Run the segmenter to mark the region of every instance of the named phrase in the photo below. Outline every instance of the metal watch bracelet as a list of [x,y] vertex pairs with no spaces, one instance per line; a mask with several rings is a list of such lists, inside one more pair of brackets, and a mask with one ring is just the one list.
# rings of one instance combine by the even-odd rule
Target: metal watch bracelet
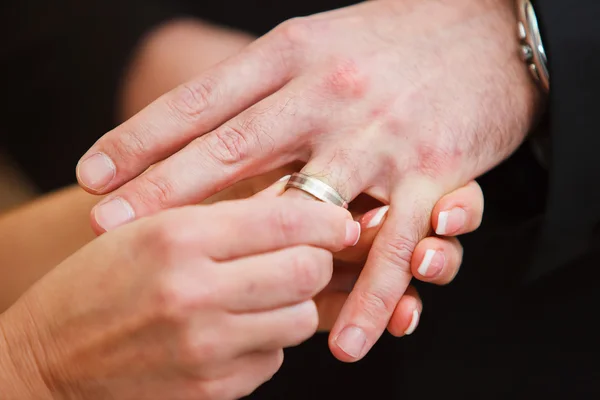
[[518,34],[521,45],[521,56],[535,80],[545,92],[549,92],[550,79],[547,64],[547,60],[534,8],[530,0],[517,0]]

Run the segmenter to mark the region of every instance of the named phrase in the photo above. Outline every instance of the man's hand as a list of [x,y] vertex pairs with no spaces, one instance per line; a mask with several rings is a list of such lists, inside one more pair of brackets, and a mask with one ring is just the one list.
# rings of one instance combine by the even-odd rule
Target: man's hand
[[[438,199],[495,166],[511,154],[524,139],[537,111],[537,91],[519,57],[511,0],[411,0],[401,1],[382,0],[286,22],[239,53],[157,100],[137,115],[99,140],[77,166],[80,183],[93,193],[111,193],[93,212],[93,223],[100,232],[168,207],[197,202],[238,181],[299,159],[307,163],[302,172],[324,180],[350,201],[363,191],[391,207],[376,238],[365,267],[331,334],[331,349],[340,360],[354,361],[363,357],[385,329],[412,277],[410,262],[417,243],[427,235],[432,208]],[[159,161],[150,171],[141,173]]]

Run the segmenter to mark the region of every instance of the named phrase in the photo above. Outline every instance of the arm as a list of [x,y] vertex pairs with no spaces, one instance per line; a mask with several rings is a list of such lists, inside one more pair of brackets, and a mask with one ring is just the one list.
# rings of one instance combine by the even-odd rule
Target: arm
[[97,196],[92,196],[77,187],[71,187],[40,199],[13,211],[0,216],[0,311],[5,309],[33,283],[69,255],[91,240],[95,236],[91,230],[88,221],[90,210],[98,200]]

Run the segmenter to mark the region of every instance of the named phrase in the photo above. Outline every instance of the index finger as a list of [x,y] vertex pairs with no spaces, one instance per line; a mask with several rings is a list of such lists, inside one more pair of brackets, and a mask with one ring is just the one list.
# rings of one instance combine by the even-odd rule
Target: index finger
[[[203,248],[210,257],[218,261],[224,261],[246,256],[268,252],[299,245],[308,245],[336,252],[356,241],[360,233],[359,227],[346,210],[325,203],[298,201],[280,198],[252,198],[243,200],[221,202],[204,208],[207,212],[198,213],[191,217],[199,219],[190,224],[190,214],[179,214],[184,221],[179,220],[170,213],[166,213],[166,217],[172,225],[171,231],[176,232],[187,240],[204,244]],[[187,232],[184,227],[191,227]],[[199,228],[201,233],[198,238]]]
[[224,61],[192,80],[165,94],[130,119],[100,138],[79,161],[76,171],[79,184],[89,192],[99,194],[108,193],[141,174],[150,166],[176,152],[194,139],[210,131],[248,107],[284,85],[290,74],[283,58],[277,56],[276,42],[266,37],[256,41],[236,55]]

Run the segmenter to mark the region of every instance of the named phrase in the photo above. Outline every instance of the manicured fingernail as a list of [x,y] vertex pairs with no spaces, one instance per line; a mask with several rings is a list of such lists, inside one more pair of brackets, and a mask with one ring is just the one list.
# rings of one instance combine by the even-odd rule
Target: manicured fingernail
[[81,161],[77,167],[77,175],[81,184],[92,190],[100,190],[107,186],[112,181],[116,174],[116,167],[110,158],[103,153],[96,153]]
[[426,277],[434,277],[442,270],[445,263],[445,257],[443,253],[439,251],[428,249],[425,254],[422,261],[417,270],[420,275]]
[[415,330],[418,324],[420,315],[419,316],[419,311],[416,309],[414,309],[412,314],[412,318],[410,323],[404,334],[407,335],[411,335]]
[[340,333],[336,339],[336,343],[342,351],[343,351],[348,355],[354,358],[358,358],[361,356],[366,343],[366,336],[363,330],[355,326],[348,326]]
[[462,230],[466,222],[467,216],[466,211],[461,208],[457,207],[447,211],[439,212],[437,225],[436,234],[441,235],[449,235],[453,234]]
[[379,208],[371,218],[369,222],[367,223],[366,228],[371,228],[380,225],[384,217],[387,213],[389,209],[389,206],[386,206]]
[[288,175],[284,176],[277,181],[280,182],[288,181],[291,176],[292,175]]
[[346,220],[346,229],[345,242],[344,242],[346,246],[355,246],[358,242],[360,238],[361,228],[360,223],[352,220]]
[[135,214],[132,208],[128,202],[121,198],[113,198],[115,199],[97,205],[94,209],[94,218],[100,227],[102,227],[106,232],[134,219]]

